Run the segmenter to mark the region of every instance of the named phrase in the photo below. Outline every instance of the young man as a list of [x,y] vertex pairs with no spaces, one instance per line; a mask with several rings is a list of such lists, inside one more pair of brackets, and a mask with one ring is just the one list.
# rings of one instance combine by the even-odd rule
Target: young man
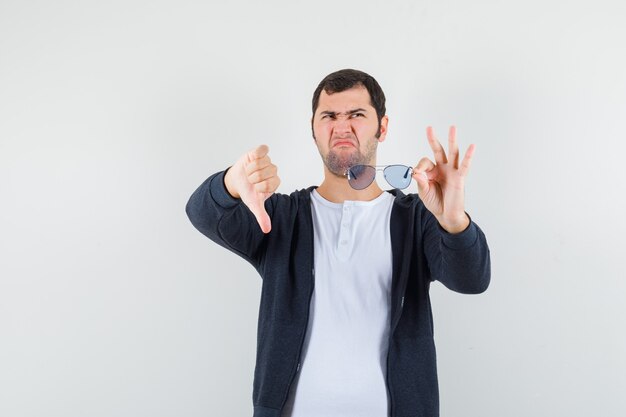
[[249,261],[263,278],[259,315],[256,364],[253,389],[254,417],[377,417],[392,416],[433,417],[439,414],[437,373],[429,285],[435,279],[454,291],[471,294],[485,292],[490,280],[490,257],[484,234],[464,211],[464,183],[474,150],[472,144],[461,161],[454,126],[450,129],[447,155],[429,127],[426,132],[436,162],[423,157],[415,167],[389,167],[383,172],[393,187],[405,188],[412,177],[417,181],[419,194],[404,194],[396,188],[385,193],[374,180],[377,145],[386,138],[388,119],[385,113],[385,95],[375,79],[361,71],[345,69],[326,76],[313,94],[312,134],[324,164],[324,182],[288,195],[275,193],[280,181],[265,144],[243,155],[233,166],[208,178],[192,195],[185,209],[194,226],[212,240]]

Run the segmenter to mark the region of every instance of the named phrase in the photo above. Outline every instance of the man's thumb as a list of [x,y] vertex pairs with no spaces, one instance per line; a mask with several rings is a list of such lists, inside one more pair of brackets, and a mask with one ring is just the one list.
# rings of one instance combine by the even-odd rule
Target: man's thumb
[[250,208],[251,212],[255,217],[262,231],[267,234],[271,231],[271,220],[262,203],[255,202]]
[[263,157],[268,154],[269,150],[268,146],[264,144],[257,146],[256,148],[252,150],[248,153],[248,157],[250,161],[258,159]]

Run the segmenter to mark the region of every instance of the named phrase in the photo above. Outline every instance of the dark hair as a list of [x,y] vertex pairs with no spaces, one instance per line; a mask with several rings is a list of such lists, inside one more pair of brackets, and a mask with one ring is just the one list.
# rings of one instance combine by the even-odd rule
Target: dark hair
[[[386,114],[385,100],[385,96],[378,82],[371,76],[364,72],[353,69],[342,69],[326,76],[320,83],[314,92],[312,102],[313,118],[317,109],[321,92],[323,90],[328,94],[345,91],[354,87],[360,85],[366,88],[370,96],[370,103],[376,111],[378,122],[378,129],[376,137],[380,137],[381,121],[382,117]],[[311,126],[313,132],[313,120]]]

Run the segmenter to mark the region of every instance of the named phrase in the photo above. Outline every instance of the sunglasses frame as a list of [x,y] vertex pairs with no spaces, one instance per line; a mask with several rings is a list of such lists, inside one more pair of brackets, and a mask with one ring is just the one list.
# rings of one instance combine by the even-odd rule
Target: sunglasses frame
[[[374,166],[365,164],[358,164],[348,168],[343,175],[347,177],[350,186],[354,189],[361,190],[366,188],[373,183],[376,177],[376,173],[381,170],[384,174],[385,169],[395,166],[400,166],[410,170],[411,179],[415,169],[411,166],[400,164],[382,165],[378,165]],[[350,172],[351,169],[358,166],[361,166],[373,168],[375,171],[374,175],[372,179],[365,187],[360,189],[353,186],[350,182],[351,179]],[[384,175],[386,182],[395,189],[405,189],[409,187],[411,183],[410,179],[406,187],[400,188],[395,186],[388,181],[386,176]]]

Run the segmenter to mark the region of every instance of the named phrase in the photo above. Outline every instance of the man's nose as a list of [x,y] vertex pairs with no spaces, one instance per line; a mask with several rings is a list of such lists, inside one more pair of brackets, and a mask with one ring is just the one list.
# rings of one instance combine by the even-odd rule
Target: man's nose
[[351,133],[352,131],[351,125],[351,121],[349,117],[338,117],[335,123],[334,129],[336,134],[347,133]]

